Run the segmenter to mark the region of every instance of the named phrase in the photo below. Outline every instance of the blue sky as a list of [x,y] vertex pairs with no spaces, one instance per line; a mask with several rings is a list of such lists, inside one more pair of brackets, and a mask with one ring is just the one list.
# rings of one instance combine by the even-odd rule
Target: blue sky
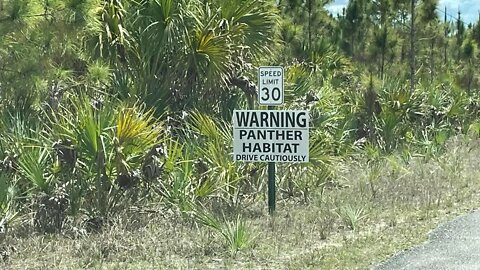
[[[445,6],[447,7],[447,13],[455,17],[456,19],[459,9],[463,19],[465,23],[475,22],[479,19],[480,4],[480,0],[439,0],[439,6],[438,4],[439,9],[444,10]],[[349,0],[336,0],[326,8],[332,13],[336,14],[342,11],[342,8],[345,7]],[[438,13],[443,19],[443,14]]]

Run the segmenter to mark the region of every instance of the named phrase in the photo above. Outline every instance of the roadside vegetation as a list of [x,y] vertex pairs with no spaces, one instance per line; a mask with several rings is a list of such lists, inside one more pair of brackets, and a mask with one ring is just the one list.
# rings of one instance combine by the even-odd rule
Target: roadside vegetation
[[[48,1],[0,0],[0,219],[0,266],[7,269],[146,268],[248,268],[333,269],[368,268],[395,252],[422,240],[433,224],[478,205],[479,108],[478,51],[480,23],[465,26],[460,17],[454,22],[442,21],[436,16],[437,1],[381,1],[350,1],[344,13],[333,18],[324,8],[328,1],[264,1],[242,0],[219,1],[147,0],[143,1],[89,0]],[[277,178],[279,200],[275,216],[266,215],[266,163],[233,163],[231,114],[234,109],[262,109],[256,102],[256,70],[260,65],[283,65],[286,72],[286,103],[281,109],[308,109],[310,113],[310,164],[279,164]]]

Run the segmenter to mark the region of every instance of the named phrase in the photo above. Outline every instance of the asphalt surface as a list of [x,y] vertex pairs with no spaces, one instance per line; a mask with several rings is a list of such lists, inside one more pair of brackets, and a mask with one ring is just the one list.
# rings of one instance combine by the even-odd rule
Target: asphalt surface
[[428,241],[422,245],[402,252],[394,256],[384,263],[376,268],[377,270],[404,269],[419,269],[426,270],[433,269],[437,270],[444,269],[473,269],[477,270],[480,269],[480,211],[476,211],[459,217],[447,223],[441,225],[431,232],[430,236]]

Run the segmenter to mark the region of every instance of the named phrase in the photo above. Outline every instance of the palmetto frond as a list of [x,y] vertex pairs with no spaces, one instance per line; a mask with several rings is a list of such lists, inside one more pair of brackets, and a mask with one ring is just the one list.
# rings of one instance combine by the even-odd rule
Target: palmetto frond
[[221,28],[230,34],[232,38],[234,46],[238,46],[238,49],[246,48],[256,57],[264,57],[272,52],[276,45],[275,40],[276,37],[275,28],[278,19],[277,15],[269,5],[265,2],[259,3],[261,1],[251,0],[228,0],[226,1],[220,1],[222,21],[220,23]]
[[[126,107],[122,108],[118,111],[116,129],[114,143],[115,147],[116,165],[117,171],[125,173],[130,172],[135,168],[139,168],[142,164],[142,160],[146,155],[158,142],[160,138],[160,127],[153,117],[153,112],[152,110],[144,112],[140,106],[135,106],[131,107]],[[163,153],[164,159],[167,153]]]
[[196,13],[190,12],[194,22],[191,36],[188,38],[191,43],[191,53],[189,65],[189,70],[194,72],[191,80],[195,80],[208,82],[212,85],[226,85],[228,78],[228,72],[232,66],[231,56],[232,52],[231,47],[231,37],[226,33],[222,33],[218,27],[219,15],[207,4],[204,9],[197,9]]
[[116,132],[116,137],[120,146],[135,145],[145,148],[152,146],[157,141],[159,134],[158,127],[154,126],[154,120],[152,115],[152,111],[143,112],[134,107],[135,108],[125,108],[119,111],[117,119]]
[[53,179],[53,176],[48,174],[48,163],[50,158],[47,149],[42,147],[28,147],[22,154],[19,160],[19,165],[21,173],[31,184],[34,188],[47,193],[51,188],[50,184]]
[[227,195],[228,199],[233,199],[234,191],[238,188],[237,184],[243,179],[240,172],[243,165],[235,164],[231,155],[233,139],[231,133],[231,125],[225,122],[216,120],[216,119],[204,114],[196,112],[192,114],[188,122],[189,129],[194,132],[188,136],[197,137],[198,143],[194,145],[194,149],[196,157],[203,159],[205,162],[207,178],[202,179],[197,188],[197,193],[203,196],[211,195],[216,191],[220,191],[220,194]]

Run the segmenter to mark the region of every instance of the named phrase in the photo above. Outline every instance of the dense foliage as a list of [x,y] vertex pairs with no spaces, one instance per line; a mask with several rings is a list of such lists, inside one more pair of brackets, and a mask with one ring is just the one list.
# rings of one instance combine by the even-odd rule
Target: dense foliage
[[[361,152],[373,162],[383,153],[400,152],[406,162],[415,154],[432,157],[450,136],[468,132],[479,136],[480,124],[477,120],[480,106],[478,70],[480,23],[464,25],[460,13],[455,21],[441,20],[437,15],[438,1],[351,0],[343,12],[335,17],[326,12],[325,5],[331,1],[299,0],[278,1],[268,0],[124,0],[0,0],[0,227],[30,217],[35,228],[41,231],[58,231],[67,223],[80,222],[96,229],[119,210],[153,201],[188,212],[196,210],[200,205],[214,209],[219,205],[234,207],[245,201],[260,200],[265,190],[265,164],[234,163],[232,157],[231,112],[239,108],[259,108],[255,101],[257,67],[263,65],[283,65],[287,73],[286,108],[308,109],[311,113],[310,163],[303,165],[282,165],[281,189],[289,196],[302,195],[307,203],[310,189],[336,182],[334,164]],[[196,215],[207,224],[210,219],[208,214],[200,211]]]

